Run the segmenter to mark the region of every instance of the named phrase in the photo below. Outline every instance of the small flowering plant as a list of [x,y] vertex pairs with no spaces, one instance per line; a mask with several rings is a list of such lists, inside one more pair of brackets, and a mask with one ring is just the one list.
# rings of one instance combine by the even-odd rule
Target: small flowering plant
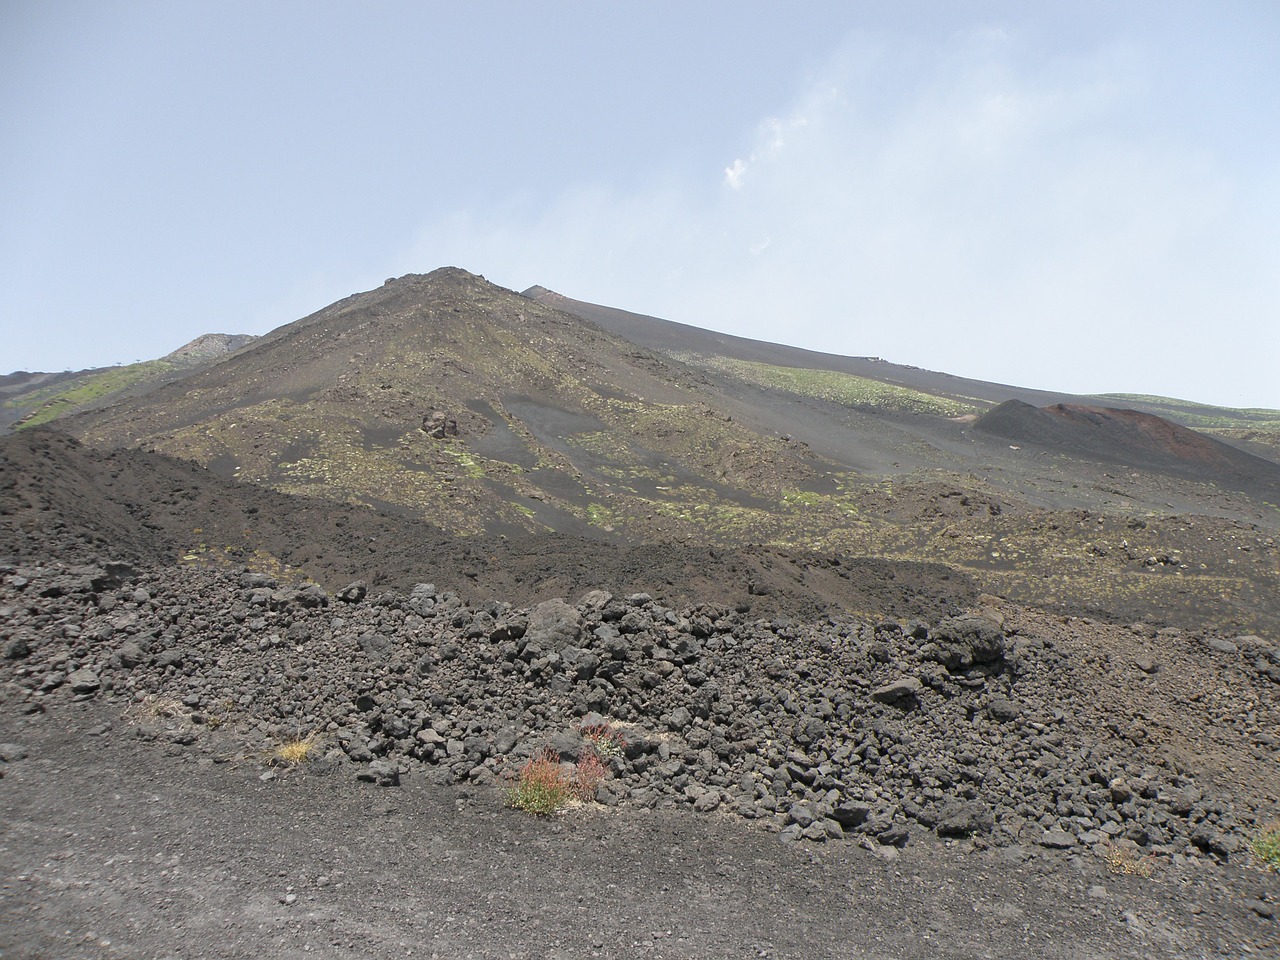
[[540,816],[549,816],[564,807],[575,794],[575,785],[562,768],[558,754],[548,746],[543,748],[523,765],[508,791],[507,806]]
[[608,771],[599,756],[593,752],[585,751],[577,763],[570,786],[571,791],[576,798],[584,802],[593,802],[596,797],[596,791],[599,785],[608,776]]
[[599,723],[581,727],[581,733],[587,745],[600,758],[607,760],[622,757],[626,746],[626,741],[622,733],[608,723]]

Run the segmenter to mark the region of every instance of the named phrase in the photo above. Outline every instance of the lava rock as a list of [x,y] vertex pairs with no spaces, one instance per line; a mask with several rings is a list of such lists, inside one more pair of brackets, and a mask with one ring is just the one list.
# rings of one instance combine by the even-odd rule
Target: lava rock
[[350,584],[337,593],[337,598],[344,603],[353,604],[361,601],[367,596],[367,584],[361,579]]
[[925,656],[943,664],[950,671],[966,670],[974,666],[1000,663],[1005,654],[1005,636],[1000,626],[990,618],[977,615],[966,615],[943,619],[931,634],[932,643]]
[[29,754],[27,748],[19,744],[10,742],[0,743],[0,761],[7,763],[16,762],[26,758]]
[[1060,828],[1055,828],[1044,831],[1038,843],[1044,847],[1054,849],[1069,849],[1075,846],[1077,842],[1075,837]]
[[400,773],[396,763],[390,760],[380,759],[371,761],[366,768],[357,771],[357,779],[363,782],[371,782],[383,787],[400,786]]
[[883,685],[872,691],[870,698],[880,703],[893,704],[914,700],[923,688],[923,684],[917,677],[905,677]]
[[145,654],[139,645],[133,641],[126,641],[116,651],[116,659],[120,666],[126,669],[132,669],[143,663],[145,659]]
[[557,652],[567,646],[576,645],[581,635],[582,623],[580,613],[561,598],[540,602],[530,613],[524,637],[526,646],[536,646],[544,650]]
[[940,809],[935,830],[940,837],[960,837],[990,833],[994,826],[994,818],[991,810],[984,804],[978,801],[950,801]]
[[1006,698],[996,697],[988,704],[987,713],[994,720],[1001,722],[1007,722],[1016,719],[1020,712],[1017,706]]
[[66,678],[66,683],[74,693],[84,695],[92,694],[99,690],[101,683],[99,676],[89,668],[81,668],[69,674]]

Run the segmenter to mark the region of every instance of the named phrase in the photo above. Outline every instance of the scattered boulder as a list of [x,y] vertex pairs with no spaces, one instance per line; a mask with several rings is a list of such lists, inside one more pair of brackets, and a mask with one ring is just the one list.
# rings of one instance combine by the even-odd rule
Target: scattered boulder
[[546,600],[534,607],[530,614],[524,636],[525,648],[535,647],[542,651],[558,651],[567,646],[578,644],[581,634],[582,620],[578,610],[562,599]]
[[1044,831],[1039,841],[1040,845],[1046,848],[1067,850],[1077,845],[1076,837],[1057,827]]
[[899,704],[914,700],[923,688],[923,684],[917,677],[904,677],[878,687],[870,694],[872,700],[882,703],[891,704]]
[[159,668],[172,667],[177,668],[181,667],[185,659],[185,655],[183,651],[179,649],[167,649],[159,653],[155,658],[155,665]]
[[384,759],[372,760],[368,765],[357,772],[356,776],[359,781],[374,783],[379,786],[387,787],[400,785],[400,774],[398,766],[395,762]]
[[88,695],[97,692],[101,685],[100,677],[89,668],[81,668],[69,674],[66,678],[65,682],[75,694]]
[[991,700],[987,707],[987,713],[994,720],[998,722],[1008,722],[1016,719],[1020,712],[1017,706],[1005,697],[996,697]]
[[1005,636],[999,624],[989,617],[977,615],[963,615],[942,620],[930,636],[932,642],[925,655],[927,659],[935,660],[951,671],[963,671],[978,665],[990,665],[999,663],[1005,655]]
[[448,437],[457,437],[459,432],[457,420],[449,416],[442,411],[436,410],[423,416],[421,430],[433,439],[444,439]]
[[350,584],[337,593],[338,600],[348,604],[357,603],[363,600],[367,594],[367,584],[361,579]]
[[145,654],[139,645],[133,641],[126,641],[116,650],[116,659],[120,666],[126,669],[135,668],[144,662]]
[[719,808],[722,801],[720,794],[715,791],[706,791],[696,799],[693,806],[695,811],[701,813],[709,813]]

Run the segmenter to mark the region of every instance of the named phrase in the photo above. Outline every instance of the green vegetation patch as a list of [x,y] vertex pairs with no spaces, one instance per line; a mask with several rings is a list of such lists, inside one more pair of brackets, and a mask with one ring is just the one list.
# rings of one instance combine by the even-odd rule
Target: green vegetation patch
[[1163,417],[1193,428],[1211,430],[1228,428],[1268,432],[1280,432],[1280,410],[1260,408],[1229,408],[1158,396],[1135,394],[1103,394],[1093,398],[1111,404],[1119,403],[1137,406]]
[[1258,859],[1270,869],[1274,871],[1280,871],[1280,822],[1260,829],[1252,838],[1251,845],[1253,852]]
[[23,429],[45,423],[156,378],[178,368],[173,362],[157,359],[104,370],[100,372],[87,374],[5,401],[5,406],[10,408],[33,407],[32,411],[18,426]]
[[890,411],[950,417],[981,413],[987,405],[977,401],[939,396],[872,379],[834,371],[790,367],[719,357],[691,358],[694,363],[732,376],[755,385],[851,406],[873,407]]

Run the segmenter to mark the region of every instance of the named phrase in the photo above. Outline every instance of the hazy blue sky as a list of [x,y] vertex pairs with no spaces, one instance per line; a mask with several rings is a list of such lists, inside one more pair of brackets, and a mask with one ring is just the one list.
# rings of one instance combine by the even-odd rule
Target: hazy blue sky
[[1,0],[0,26],[0,370],[77,368],[161,355],[203,332],[263,332],[392,276],[457,264],[517,290],[538,282],[568,295],[735,333],[1012,383],[1082,392],[1153,392],[1224,404],[1280,407],[1280,1],[1138,2],[637,2],[79,2]]

